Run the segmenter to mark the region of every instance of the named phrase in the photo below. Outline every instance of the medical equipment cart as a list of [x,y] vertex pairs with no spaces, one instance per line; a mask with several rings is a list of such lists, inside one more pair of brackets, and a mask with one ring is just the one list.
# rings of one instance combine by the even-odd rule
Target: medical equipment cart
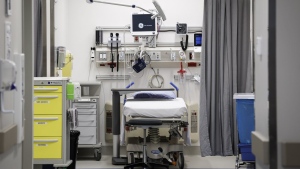
[[[251,150],[251,132],[254,131],[255,124],[254,113],[254,94],[252,93],[237,93],[233,95],[236,102],[236,118],[238,133],[239,142],[238,145],[238,151],[239,153],[237,154],[235,167],[236,169],[240,168],[240,165],[243,165],[247,163],[254,163],[254,169],[255,167],[255,158]],[[241,155],[241,161],[240,158],[240,153]]]
[[69,107],[69,102],[67,99],[67,92],[66,88],[69,78],[55,77],[35,77],[34,80],[34,96],[36,100],[34,102],[34,131],[33,148],[34,164],[53,164],[53,167],[67,167],[73,162],[70,159],[70,129],[67,117],[67,110]]
[[[78,158],[82,157],[86,157],[86,151],[92,155],[97,161],[101,160],[102,155],[101,154],[101,147],[102,143],[100,141],[100,94],[101,82],[79,82],[82,90],[82,95],[81,99],[72,102],[72,107],[77,108],[78,114],[78,126],[76,130],[80,131],[78,150]],[[92,153],[88,150],[93,150]]]

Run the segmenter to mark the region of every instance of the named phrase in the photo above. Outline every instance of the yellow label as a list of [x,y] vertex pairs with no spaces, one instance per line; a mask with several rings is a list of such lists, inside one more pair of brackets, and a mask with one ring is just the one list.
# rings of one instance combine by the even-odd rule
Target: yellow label
[[49,145],[47,144],[37,144],[37,146],[41,147],[45,147]]
[[41,125],[46,125],[48,123],[46,122],[36,122],[36,124]]
[[50,101],[44,100],[39,100],[41,101],[37,101],[34,103],[41,104],[50,104]]

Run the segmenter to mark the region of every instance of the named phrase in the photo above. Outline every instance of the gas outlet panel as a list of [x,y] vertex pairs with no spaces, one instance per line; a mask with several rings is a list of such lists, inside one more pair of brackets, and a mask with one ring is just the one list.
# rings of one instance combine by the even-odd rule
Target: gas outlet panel
[[152,51],[150,51],[148,52],[152,61],[160,61],[161,59],[161,52],[154,51],[156,52]]

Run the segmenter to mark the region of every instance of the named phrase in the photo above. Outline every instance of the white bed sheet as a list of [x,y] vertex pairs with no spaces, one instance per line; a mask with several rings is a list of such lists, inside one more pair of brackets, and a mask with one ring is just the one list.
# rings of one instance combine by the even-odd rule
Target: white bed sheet
[[138,99],[140,100],[134,99],[128,99],[125,104],[124,107],[123,111],[123,115],[127,116],[138,117],[162,118],[180,117],[183,115],[187,115],[187,108],[185,103],[183,99],[181,98],[178,98],[174,99],[155,99],[157,100],[149,99]]

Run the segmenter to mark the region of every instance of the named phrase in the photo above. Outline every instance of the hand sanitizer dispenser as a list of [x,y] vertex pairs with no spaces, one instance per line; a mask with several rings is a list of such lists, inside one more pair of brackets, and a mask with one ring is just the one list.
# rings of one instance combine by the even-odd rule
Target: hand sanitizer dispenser
[[16,74],[17,76],[16,66],[14,62],[6,59],[5,60],[1,59],[0,60],[0,92],[7,91],[9,91],[13,89],[16,81]]

